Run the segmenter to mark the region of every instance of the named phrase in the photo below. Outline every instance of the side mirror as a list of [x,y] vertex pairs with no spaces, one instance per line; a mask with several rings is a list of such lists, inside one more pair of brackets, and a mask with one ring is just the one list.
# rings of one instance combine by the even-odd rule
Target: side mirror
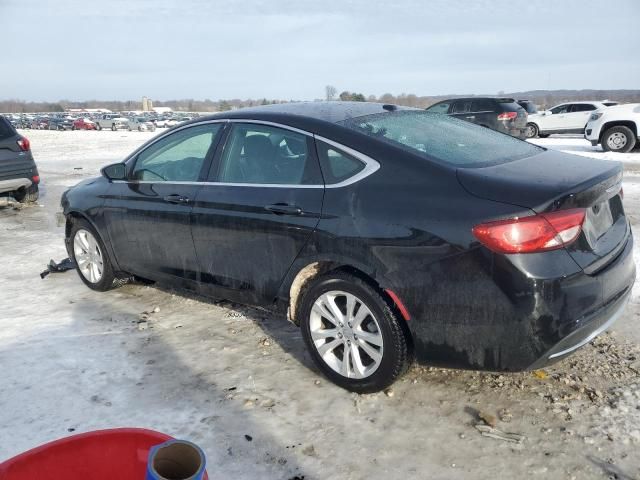
[[116,163],[104,167],[101,172],[105,177],[111,181],[116,180],[126,180],[127,176],[126,165],[123,163]]

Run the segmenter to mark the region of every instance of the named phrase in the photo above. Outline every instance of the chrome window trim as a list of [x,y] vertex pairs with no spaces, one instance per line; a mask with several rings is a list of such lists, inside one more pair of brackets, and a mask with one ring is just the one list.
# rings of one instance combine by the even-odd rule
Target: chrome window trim
[[365,168],[356,174],[336,184],[314,184],[308,185],[244,183],[197,181],[169,181],[165,182],[145,181],[113,180],[112,183],[145,184],[188,185],[215,186],[251,187],[264,188],[301,188],[305,189],[314,188],[341,188],[355,183],[376,172],[381,167],[378,161],[358,151],[334,141],[307,131],[286,125],[268,121],[247,119],[233,119],[223,119],[207,120],[186,125],[166,132],[150,143],[142,146],[135,151],[126,159],[125,163],[138,156],[140,152],[150,147],[165,137],[183,129],[213,123],[245,123],[265,125],[292,131],[311,137],[315,140],[321,141],[352,156],[365,164]]

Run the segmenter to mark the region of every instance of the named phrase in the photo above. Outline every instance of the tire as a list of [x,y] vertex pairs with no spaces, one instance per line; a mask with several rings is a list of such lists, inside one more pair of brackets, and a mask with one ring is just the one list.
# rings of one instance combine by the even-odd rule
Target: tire
[[71,129],[73,131],[77,130],[76,129],[75,125],[73,125]]
[[[76,270],[81,280],[91,289],[97,291],[107,291],[122,285],[123,281],[115,276],[112,265],[100,236],[96,232],[89,222],[83,219],[76,218],[73,222],[69,239],[69,246],[70,254],[76,265]],[[83,249],[92,257],[79,257]],[[81,268],[81,264],[86,266],[86,262],[90,263],[88,269]],[[97,270],[93,270],[90,264],[95,264]],[[96,277],[91,278],[90,269]],[[80,237],[76,245],[76,236]],[[100,270],[100,261],[102,261],[102,269]],[[86,234],[90,234],[91,238],[87,238]],[[83,238],[87,241],[83,243]]]
[[23,203],[33,203],[37,201],[39,197],[39,188],[37,184],[32,184],[32,185],[16,194],[14,197],[18,202]]
[[532,123],[528,123],[526,126],[525,133],[525,137],[528,138],[534,138],[538,135],[539,131],[539,130],[536,124]]
[[112,124],[111,129],[112,131],[116,131],[117,129],[116,125],[114,124]]
[[602,137],[601,143],[602,147],[605,152],[613,152],[628,153],[633,149],[636,143],[636,137],[632,130],[625,126],[615,126],[606,130]]
[[538,137],[541,138],[547,138],[551,135],[550,134],[542,133],[538,132]]
[[96,125],[96,129],[97,131],[102,130],[102,128],[100,124],[98,122]]
[[[300,324],[304,340],[314,362],[326,377],[339,386],[350,391],[360,393],[371,393],[385,389],[407,370],[410,362],[408,342],[399,319],[381,294],[360,278],[341,272],[333,272],[320,277],[305,289],[301,303],[300,314]],[[333,305],[341,311],[342,328],[331,311],[317,306],[327,304],[333,296]],[[354,301],[354,317],[350,323],[346,314],[348,297]],[[368,309],[357,327],[356,322],[363,306]],[[344,355],[347,350],[351,356],[347,359],[346,376],[344,366]],[[319,351],[324,345],[334,345],[323,353],[324,359]],[[335,337],[326,334],[330,330],[336,331]],[[354,349],[360,362],[353,361]],[[381,352],[377,362],[374,358]],[[370,340],[364,340],[365,333]]]

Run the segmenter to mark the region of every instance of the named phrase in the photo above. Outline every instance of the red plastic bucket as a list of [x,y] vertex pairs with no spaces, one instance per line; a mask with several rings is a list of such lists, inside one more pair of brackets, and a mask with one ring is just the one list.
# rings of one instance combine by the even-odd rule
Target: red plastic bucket
[[[45,444],[23,453],[0,464],[0,479],[7,480],[145,480],[148,456],[150,448],[173,438],[168,435],[150,430],[133,428],[121,428],[89,432],[68,437]],[[204,479],[208,478],[205,472]]]

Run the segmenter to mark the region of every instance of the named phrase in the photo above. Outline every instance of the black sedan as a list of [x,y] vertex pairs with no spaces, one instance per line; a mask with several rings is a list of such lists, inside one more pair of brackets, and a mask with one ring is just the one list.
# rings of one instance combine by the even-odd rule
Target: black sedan
[[94,290],[108,290],[133,275],[228,300],[276,309],[300,326],[309,351],[320,370],[338,385],[356,392],[374,392],[391,384],[413,360],[454,367],[507,371],[536,368],[565,357],[608,327],[623,310],[635,277],[630,226],[622,208],[622,165],[551,151],[451,117],[390,105],[342,102],[271,105],[223,113],[184,123],[150,140],[121,163],[104,167],[102,176],[77,185],[63,195],[67,249],[76,262],[81,281]]

